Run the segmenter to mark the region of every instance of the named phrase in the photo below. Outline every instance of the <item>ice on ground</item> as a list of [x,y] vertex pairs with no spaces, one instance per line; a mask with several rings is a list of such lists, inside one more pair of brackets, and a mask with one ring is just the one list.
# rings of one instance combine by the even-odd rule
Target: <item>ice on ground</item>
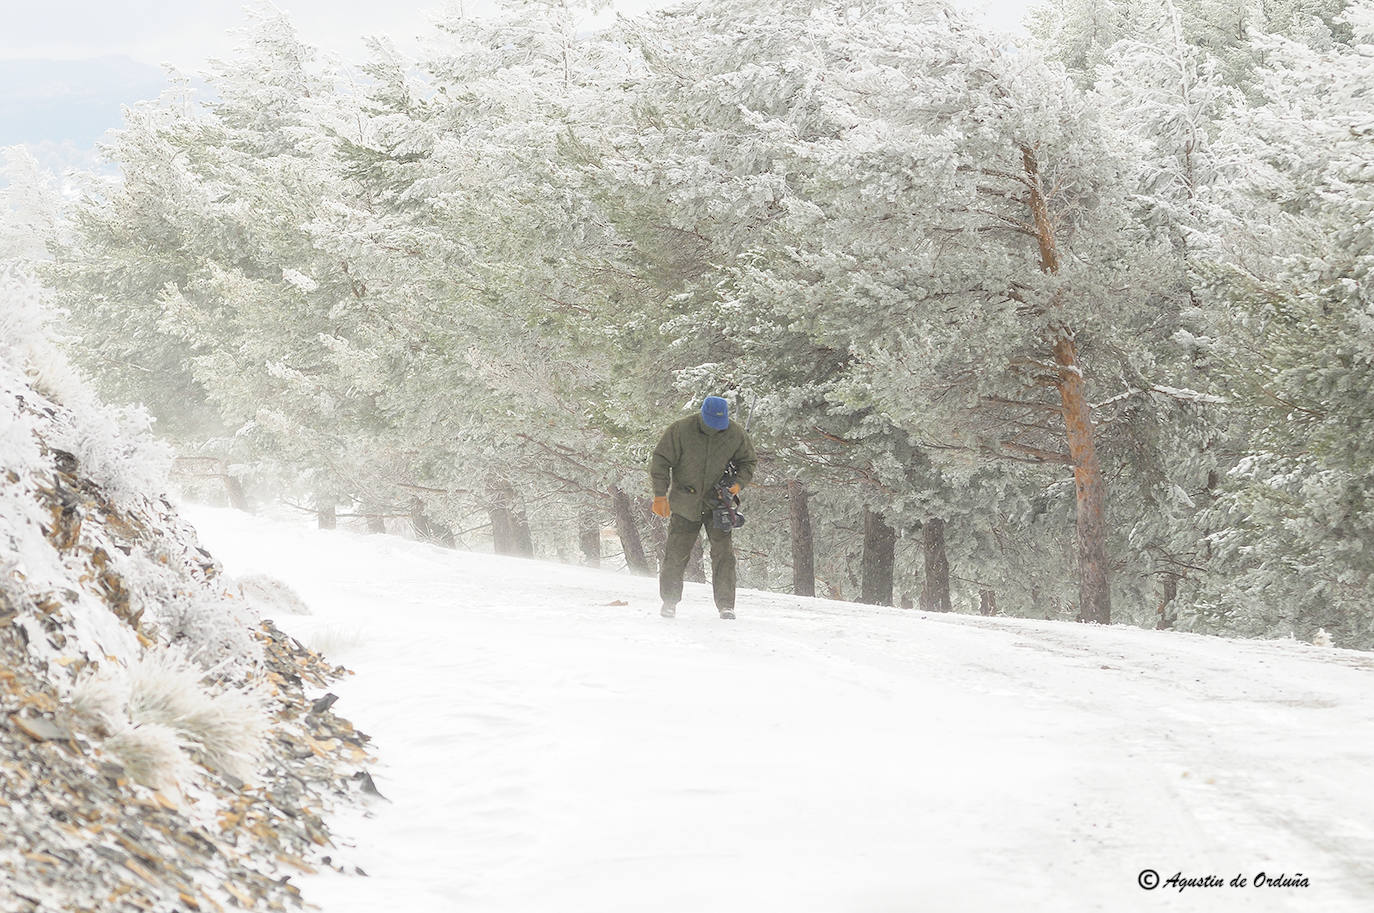
[[[737,622],[718,621],[706,587],[689,585],[675,620],[660,619],[655,580],[574,567],[451,551],[390,537],[320,530],[224,510],[192,508],[204,544],[236,575],[270,573],[301,594],[315,614],[275,619],[301,639],[343,640],[354,676],[337,684],[338,710],[374,737],[382,763],[372,772],[383,800],[335,821],[339,857],[369,877],[324,874],[304,881],[307,897],[329,913],[385,910],[592,913],[870,913],[1054,911],[1368,911],[1374,887],[1374,655],[1287,642],[1240,641],[1129,628],[933,614],[742,591]],[[1253,887],[1258,874],[1306,879],[1308,887]],[[1175,875],[1226,881],[1221,888],[1168,886]],[[1165,883],[1151,891],[1137,884],[1145,869]]]

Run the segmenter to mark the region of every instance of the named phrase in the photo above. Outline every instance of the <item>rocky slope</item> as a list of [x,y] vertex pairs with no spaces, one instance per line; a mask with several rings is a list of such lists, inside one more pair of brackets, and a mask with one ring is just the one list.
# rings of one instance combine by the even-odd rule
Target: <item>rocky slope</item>
[[366,781],[367,737],[334,712],[325,688],[346,672],[282,633],[262,615],[278,610],[262,580],[243,588],[227,578],[161,493],[165,457],[136,412],[110,410],[96,401],[45,340],[36,295],[13,283],[0,284],[0,828],[0,911],[293,909],[304,903],[292,875],[337,862],[324,816],[331,804],[348,800]]

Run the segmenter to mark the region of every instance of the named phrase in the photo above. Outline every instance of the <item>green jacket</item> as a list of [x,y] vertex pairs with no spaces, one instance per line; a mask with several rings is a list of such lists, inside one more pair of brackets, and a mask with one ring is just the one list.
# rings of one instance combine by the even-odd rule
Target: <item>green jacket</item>
[[672,512],[691,520],[702,519],[707,494],[724,473],[728,462],[734,459],[738,471],[737,480],[742,489],[750,482],[757,463],[757,456],[746,432],[732,420],[724,430],[710,429],[698,414],[685,417],[670,425],[655,449],[649,468],[655,497],[667,495]]

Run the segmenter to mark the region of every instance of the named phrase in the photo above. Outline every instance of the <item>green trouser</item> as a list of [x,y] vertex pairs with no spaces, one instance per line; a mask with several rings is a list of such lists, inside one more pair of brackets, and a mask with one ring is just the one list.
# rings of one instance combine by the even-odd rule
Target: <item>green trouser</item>
[[[703,523],[702,519],[690,520],[676,513],[671,516],[665,550],[660,572],[660,592],[663,603],[675,606],[681,600],[684,573]],[[731,531],[716,529],[709,523],[710,514],[706,513],[705,522],[710,549],[714,598],[717,610],[734,609],[736,590],[736,559],[732,546]]]

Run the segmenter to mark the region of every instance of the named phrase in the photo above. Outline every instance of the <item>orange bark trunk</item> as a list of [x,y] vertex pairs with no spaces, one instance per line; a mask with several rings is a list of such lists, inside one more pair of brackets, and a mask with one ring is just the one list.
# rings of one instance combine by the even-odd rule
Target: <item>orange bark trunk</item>
[[1080,583],[1080,621],[1110,624],[1110,589],[1106,550],[1107,528],[1105,516],[1106,488],[1096,454],[1091,409],[1081,371],[1077,363],[1076,345],[1072,337],[1065,335],[1056,340],[1054,347],[1055,360],[1061,367],[1058,388],[1061,400],[1069,453],[1073,461],[1076,496],[1077,540]]
[[[1110,624],[1110,585],[1106,552],[1107,526],[1105,514],[1106,486],[1097,458],[1091,406],[1087,397],[1084,377],[1078,362],[1075,340],[1070,328],[1060,325],[1053,343],[1053,355],[1059,368],[1057,386],[1060,397],[1069,454],[1073,462],[1076,494],[1077,543],[1080,585],[1079,621]],[[1030,206],[1043,271],[1056,274],[1059,265],[1056,238],[1034,151],[1024,146],[1021,151],[1030,194]]]

